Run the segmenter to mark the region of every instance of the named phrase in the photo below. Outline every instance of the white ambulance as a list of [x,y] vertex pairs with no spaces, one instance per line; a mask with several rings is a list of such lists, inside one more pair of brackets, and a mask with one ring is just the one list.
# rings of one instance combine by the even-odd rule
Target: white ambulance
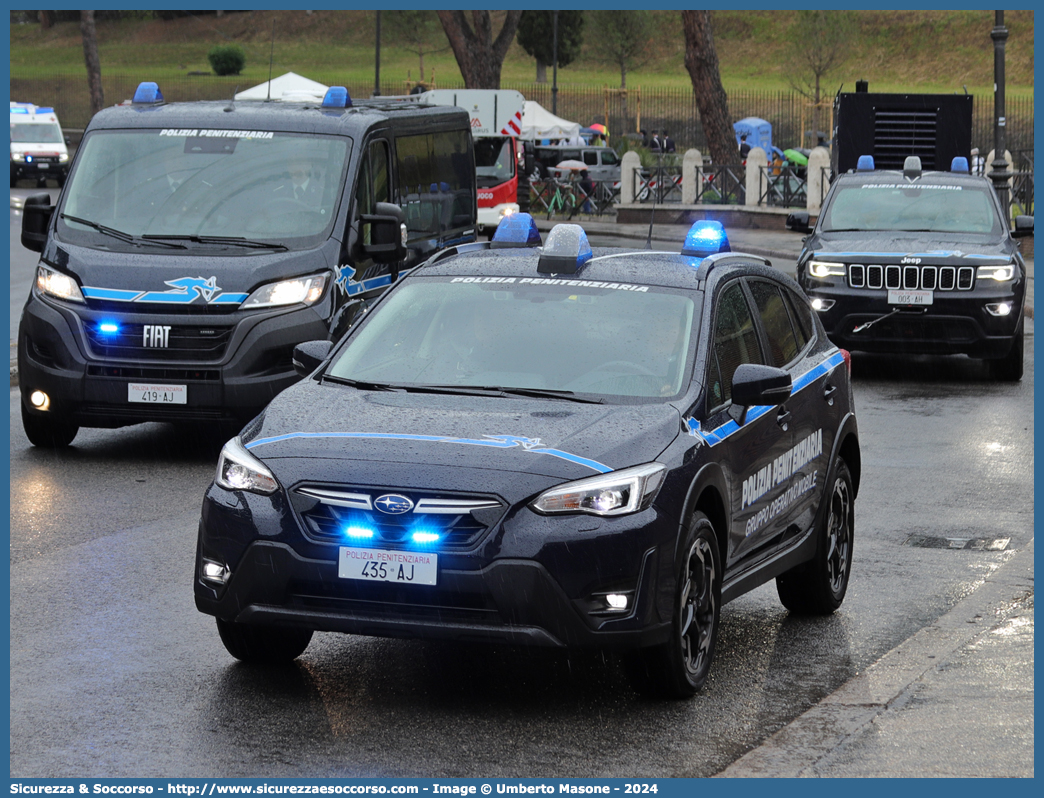
[[63,186],[68,173],[70,157],[67,148],[67,142],[53,108],[36,106],[30,103],[10,102],[10,144],[11,188],[15,187],[18,180],[31,179],[39,184],[49,178],[57,180],[59,186]]

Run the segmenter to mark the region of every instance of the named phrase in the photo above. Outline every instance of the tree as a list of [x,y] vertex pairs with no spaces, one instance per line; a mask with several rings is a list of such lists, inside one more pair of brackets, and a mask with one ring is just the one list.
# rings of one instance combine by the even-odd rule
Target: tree
[[790,27],[785,61],[787,66],[787,79],[793,89],[813,102],[814,131],[821,130],[821,82],[826,75],[842,65],[853,48],[858,31],[858,24],[854,13],[846,11],[803,10],[798,12]]
[[[627,72],[643,65],[648,60],[654,31],[654,19],[648,10],[589,11],[587,17],[590,27],[590,38],[597,43],[597,55],[602,61],[613,64],[620,69],[620,89],[626,89]],[[628,118],[627,95],[622,91],[622,115],[626,127]]]
[[80,25],[87,75],[91,115],[98,113],[104,106],[104,97],[101,76],[100,60],[98,52],[96,31],[94,17],[94,11],[80,11]]
[[738,160],[738,151],[726,94],[721,82],[719,64],[713,41],[711,19],[708,11],[681,11],[685,45],[685,66],[690,75],[698,110],[712,160],[718,164],[732,164]]
[[499,34],[493,39],[493,24],[490,11],[470,11],[472,26],[463,10],[449,11],[436,11],[449,41],[465,82],[465,88],[500,89],[500,75],[503,61],[516,33],[522,11],[507,11]]
[[[527,54],[535,58],[537,63],[536,82],[547,83],[546,67],[554,63],[555,57],[553,44],[554,38],[553,11],[522,11],[517,33],[517,41]],[[580,10],[564,10],[558,12],[558,67],[564,67],[571,63],[580,53],[583,39],[584,14]]]
[[425,74],[424,55],[446,50],[448,46],[436,12],[429,10],[394,10],[385,12],[382,18],[390,36],[389,41],[396,42],[396,46],[401,47],[417,55],[419,59],[419,80],[423,83]]

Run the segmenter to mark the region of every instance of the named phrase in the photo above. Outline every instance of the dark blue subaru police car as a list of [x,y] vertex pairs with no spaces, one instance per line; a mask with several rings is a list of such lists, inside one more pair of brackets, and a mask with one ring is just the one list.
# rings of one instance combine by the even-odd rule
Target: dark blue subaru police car
[[195,595],[198,610],[216,616],[221,639],[232,656],[247,661],[289,661],[304,652],[315,630],[367,635],[622,649],[636,688],[661,695],[687,697],[704,686],[715,647],[722,604],[774,578],[783,604],[793,612],[823,614],[836,610],[845,597],[851,569],[860,454],[848,354],[831,343],[798,285],[756,256],[732,253],[717,222],[696,223],[680,253],[591,248],[580,226],[558,225],[544,243],[525,214],[499,227],[494,240],[446,249],[394,286],[337,344],[319,340],[296,347],[294,364],[307,378],[285,390],[222,451],[215,479],[204,499],[196,560]]

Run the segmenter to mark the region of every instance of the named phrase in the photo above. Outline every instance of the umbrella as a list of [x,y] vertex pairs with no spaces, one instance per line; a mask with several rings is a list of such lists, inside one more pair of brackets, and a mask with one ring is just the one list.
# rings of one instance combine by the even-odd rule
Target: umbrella
[[568,159],[557,164],[556,169],[569,170],[575,171],[587,169],[590,167],[586,164],[576,159]]
[[802,166],[807,166],[808,162],[808,158],[804,155],[795,149],[786,149],[783,154],[790,163]]
[[608,131],[606,127],[601,124],[597,123],[591,125],[590,128],[595,131],[603,135],[603,136],[608,135]]

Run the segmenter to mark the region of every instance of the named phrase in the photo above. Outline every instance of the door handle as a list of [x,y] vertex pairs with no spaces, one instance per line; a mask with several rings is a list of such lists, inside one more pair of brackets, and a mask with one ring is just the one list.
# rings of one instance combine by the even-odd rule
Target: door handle
[[783,406],[781,406],[777,414],[777,424],[781,427],[783,431],[787,431],[789,420],[792,414]]
[[834,401],[834,395],[837,391],[837,386],[832,384],[827,383],[824,389],[823,396],[827,403],[827,404],[832,406]]

